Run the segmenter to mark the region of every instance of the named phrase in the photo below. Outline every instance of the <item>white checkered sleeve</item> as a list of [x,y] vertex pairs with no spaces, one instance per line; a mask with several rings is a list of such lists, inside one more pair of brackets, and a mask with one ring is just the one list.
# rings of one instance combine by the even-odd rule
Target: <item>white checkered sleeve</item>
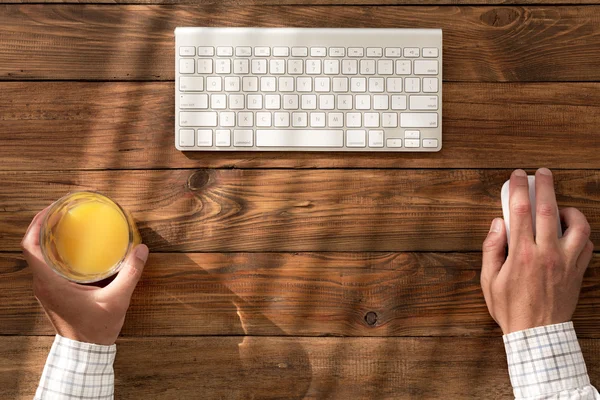
[[507,355],[510,378],[516,399],[555,400],[599,400],[600,396],[597,390],[591,385],[583,357],[572,322],[538,327],[511,333],[503,337]]
[[116,345],[108,346],[79,342],[57,335],[50,351],[34,400],[52,400],[79,399],[112,400],[114,395],[114,376],[113,365],[116,353]]

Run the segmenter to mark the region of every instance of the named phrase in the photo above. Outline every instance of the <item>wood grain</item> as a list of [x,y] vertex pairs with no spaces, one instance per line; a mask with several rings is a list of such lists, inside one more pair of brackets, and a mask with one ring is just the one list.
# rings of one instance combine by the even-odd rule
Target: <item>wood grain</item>
[[[494,217],[501,216],[500,188],[511,172],[507,170],[158,170],[154,171],[36,172],[0,172],[0,211],[0,251],[19,251],[21,238],[35,213],[66,193],[73,190],[92,189],[107,193],[132,212],[138,223],[143,239],[153,251],[170,252],[353,251],[478,251]],[[600,171],[555,171],[555,186],[560,207],[576,206],[586,215],[592,227],[592,240],[600,246]]]
[[[498,337],[502,333],[489,315],[480,287],[481,253],[265,253],[189,254],[151,254],[142,279],[135,291],[122,334],[126,337],[151,336],[225,335],[276,336],[443,336]],[[55,333],[32,293],[32,276],[21,256],[16,254],[0,254],[0,335],[49,335]],[[579,337],[599,338],[600,312],[597,306],[600,300],[600,253],[593,258],[586,274],[578,307],[574,319]]]
[[284,26],[323,27],[442,28],[444,32],[444,80],[449,81],[599,81],[600,74],[600,6],[564,6],[396,7],[362,7],[342,6],[325,10],[318,6],[256,6],[232,7],[227,4],[190,6],[96,5],[37,5],[3,5],[0,19],[0,79],[9,80],[38,79],[73,80],[174,80],[173,30],[177,26]]
[[[191,399],[416,399],[512,398],[501,337],[486,339],[419,338],[300,338],[248,337],[207,337],[203,338],[139,338],[119,341],[115,368],[117,399],[158,399],[162,400]],[[0,343],[0,397],[13,400],[32,399],[52,340],[52,337],[2,337]],[[600,379],[600,350],[597,340],[582,340],[582,346],[592,381]]]
[[542,166],[558,168],[600,169],[600,160],[597,151],[600,147],[600,83],[536,83],[524,84],[448,83],[444,85],[443,148],[440,153],[380,154],[253,152],[201,153],[177,151],[174,146],[174,88],[172,83],[114,82],[109,83],[69,82],[0,82],[0,131],[0,170],[124,169],[167,168],[366,168],[536,168]]
[[108,0],[0,0],[0,4],[41,3],[52,3],[61,4],[65,3],[88,4],[163,4],[167,5],[172,4],[183,4],[209,6],[222,5],[233,6],[281,5],[291,6],[294,5],[334,5],[338,6],[345,5],[362,5],[366,6],[385,5],[504,5],[555,5],[574,4],[578,5],[593,4],[600,4],[600,0],[341,0],[339,1],[333,0],[217,0]]

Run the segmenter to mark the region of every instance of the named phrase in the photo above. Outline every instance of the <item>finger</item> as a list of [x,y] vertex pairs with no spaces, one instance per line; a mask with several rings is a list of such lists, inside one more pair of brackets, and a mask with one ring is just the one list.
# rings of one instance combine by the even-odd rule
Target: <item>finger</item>
[[22,240],[21,244],[21,248],[30,250],[36,247],[39,247],[39,236],[41,228],[44,218],[47,214],[52,204],[51,204],[38,213],[33,219],[28,228]]
[[566,227],[566,230],[563,236],[560,240],[564,248],[574,259],[578,259],[580,255],[587,243],[591,232],[590,226],[585,216],[577,209],[570,207],[572,208],[561,209],[560,212],[561,217]]
[[497,218],[493,220],[487,237],[483,243],[482,250],[482,270],[481,274],[482,288],[485,294],[487,289],[486,285],[492,282],[499,272],[505,261],[506,235],[504,220],[501,218]]
[[514,249],[520,243],[526,242],[533,243],[533,233],[531,207],[529,196],[528,178],[524,170],[518,169],[513,172],[510,179],[509,187],[510,227],[511,232],[510,237],[510,247]]
[[546,168],[541,168],[536,173],[535,187],[536,195],[536,243],[541,244],[554,244],[558,242],[558,232],[557,227],[559,219],[552,174],[550,170]]
[[587,268],[593,256],[594,245],[593,244],[590,240],[588,240],[585,246],[578,259],[577,260],[577,268],[584,272]]
[[101,290],[107,295],[111,297],[113,296],[129,300],[142,274],[148,255],[149,251],[147,246],[140,243],[128,257],[124,265],[115,278],[110,284]]

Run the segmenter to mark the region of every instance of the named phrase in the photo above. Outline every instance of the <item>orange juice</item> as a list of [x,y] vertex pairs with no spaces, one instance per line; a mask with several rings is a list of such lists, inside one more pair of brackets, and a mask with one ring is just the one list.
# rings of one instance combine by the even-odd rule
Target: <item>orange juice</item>
[[90,192],[79,192],[68,195],[56,202],[49,211],[44,222],[40,236],[40,241],[45,259],[52,268],[60,274],[67,278],[77,282],[94,282],[105,278],[117,272],[126,256],[133,246],[141,242],[136,228],[130,216],[112,200],[98,193]]

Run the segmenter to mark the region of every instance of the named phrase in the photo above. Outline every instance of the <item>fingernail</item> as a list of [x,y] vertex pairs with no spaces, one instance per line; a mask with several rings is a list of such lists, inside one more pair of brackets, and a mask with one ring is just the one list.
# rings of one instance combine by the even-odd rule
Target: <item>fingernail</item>
[[135,249],[134,253],[135,257],[139,259],[143,262],[145,263],[147,260],[149,252],[149,250],[147,246],[143,244],[139,244]]
[[542,168],[538,169],[538,172],[543,175],[551,176],[552,175],[551,171],[547,168]]
[[527,176],[527,175],[525,171],[521,169],[518,169],[514,171],[514,175],[517,176],[523,177]]
[[490,227],[490,232],[498,233],[501,230],[501,226],[502,220],[498,218],[497,218],[492,221],[491,229]]

